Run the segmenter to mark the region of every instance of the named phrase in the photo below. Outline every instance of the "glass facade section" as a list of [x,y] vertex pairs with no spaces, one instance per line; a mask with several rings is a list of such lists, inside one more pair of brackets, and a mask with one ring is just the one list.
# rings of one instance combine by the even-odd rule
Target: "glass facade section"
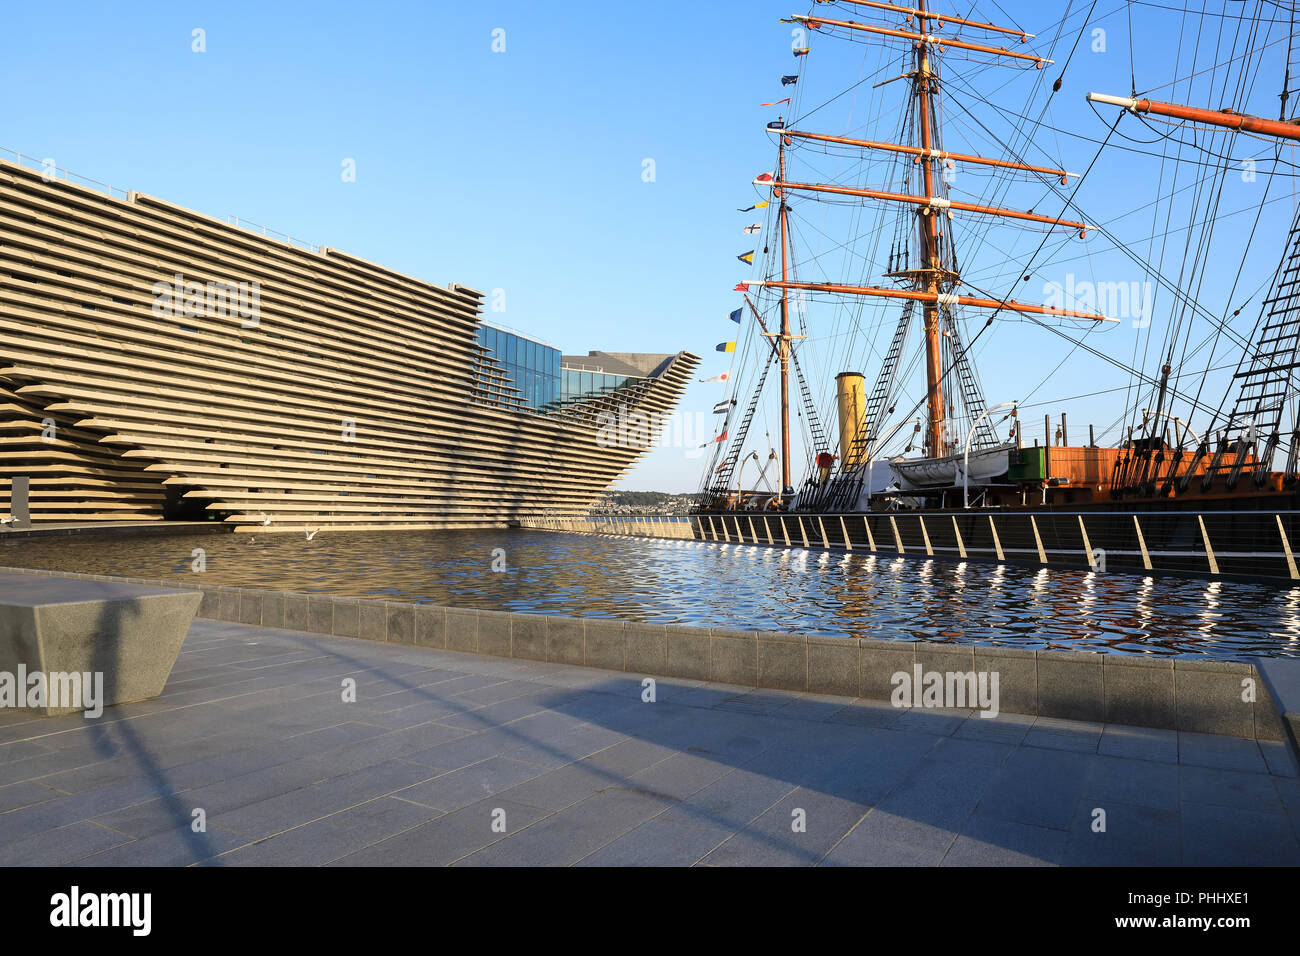
[[563,368],[561,372],[561,400],[566,402],[579,399],[611,394],[618,389],[640,382],[640,378],[569,368]]
[[563,404],[609,395],[640,382],[641,378],[562,366],[562,356],[559,350],[514,333],[487,325],[481,325],[478,334],[479,342],[497,362],[508,380],[508,385],[518,389],[524,405],[540,411],[554,409]]
[[479,343],[485,347],[501,367],[513,386],[520,391],[523,402],[529,407],[540,410],[552,407],[560,400],[561,352],[556,349],[504,330],[482,324],[478,334]]

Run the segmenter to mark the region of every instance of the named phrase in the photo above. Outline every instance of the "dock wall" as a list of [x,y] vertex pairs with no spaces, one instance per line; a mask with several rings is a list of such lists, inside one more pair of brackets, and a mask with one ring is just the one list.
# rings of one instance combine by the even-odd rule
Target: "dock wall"
[[[993,672],[999,675],[999,706],[1003,712],[1290,742],[1294,748],[1300,723],[1300,696],[1286,692],[1286,708],[1280,707],[1270,689],[1300,688],[1300,659],[1258,659],[1250,663],[1201,658],[1141,656],[854,638],[835,635],[650,624],[612,619],[567,617],[184,583],[185,588],[203,592],[199,618],[410,646],[591,667],[633,674],[870,699],[891,699],[897,672]],[[183,582],[31,571],[36,574],[181,587]]]

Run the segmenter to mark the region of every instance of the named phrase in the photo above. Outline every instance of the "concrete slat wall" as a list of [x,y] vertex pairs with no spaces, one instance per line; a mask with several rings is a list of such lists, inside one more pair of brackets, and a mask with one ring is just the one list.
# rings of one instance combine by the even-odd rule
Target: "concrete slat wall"
[[[526,513],[583,510],[649,448],[602,443],[598,416],[616,402],[596,400],[554,415],[527,411],[476,340],[483,294],[461,286],[438,287],[331,249],[305,251],[140,194],[124,202],[0,160],[0,456],[0,479],[31,475],[33,522],[162,518],[166,501],[181,515],[204,509],[230,522],[264,531],[501,526]],[[254,328],[234,312],[191,316],[159,314],[157,284],[179,276],[196,283],[258,283],[260,304]],[[657,373],[616,398],[636,411],[667,417],[678,401],[699,358],[683,351]],[[41,440],[41,423],[53,419],[57,441]]]

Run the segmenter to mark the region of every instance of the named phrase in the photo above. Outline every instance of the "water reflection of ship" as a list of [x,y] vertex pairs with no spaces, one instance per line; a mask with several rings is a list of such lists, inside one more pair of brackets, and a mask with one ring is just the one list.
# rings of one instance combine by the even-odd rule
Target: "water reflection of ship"
[[[1218,204],[1212,188],[1191,201],[1188,237],[1165,249],[1167,230],[1151,237],[1156,253],[1141,260],[1127,243],[1083,217],[1074,199],[1097,159],[1082,174],[1026,162],[1028,142],[1005,141],[963,105],[965,127],[973,119],[1004,155],[953,152],[945,143],[945,98],[972,90],[966,70],[949,84],[942,68],[950,56],[1034,69],[1033,97],[1059,92],[1065,67],[1047,93],[1043,76],[1052,59],[1032,53],[1031,35],[1014,28],[897,4],[844,0],[856,20],[795,15],[797,27],[829,37],[893,47],[880,63],[908,62],[905,73],[875,85],[906,81],[908,109],[879,111],[874,134],[850,138],[806,129],[799,118],[767,124],[777,143],[776,170],[754,180],[770,194],[768,240],[757,278],[739,284],[756,327],[747,380],[756,383],[749,403],[732,401],[706,478],[696,533],[707,539],[818,544],[903,553],[1115,568],[1300,578],[1291,546],[1300,535],[1295,499],[1300,443],[1293,376],[1300,363],[1300,216],[1293,222],[1250,334],[1234,331],[1227,310],[1219,317],[1192,297],[1201,282],[1171,281],[1151,262],[1168,256],[1183,266],[1179,277],[1208,270]],[[1060,323],[1114,323],[1115,316],[1070,302],[1028,303],[981,287],[971,261],[996,249],[984,228],[992,223],[1047,231],[1030,264],[1052,237],[1096,231],[1140,265],[1174,300],[1155,374],[1131,368],[1062,331]],[[988,406],[971,349],[998,317],[1015,317],[1047,330],[1128,371],[1133,394],[1117,444],[1071,444],[1065,415],[1046,418],[1042,444],[1024,440],[1018,401]],[[1175,144],[1195,137],[1195,161],[1219,184],[1237,168],[1223,144],[1242,132],[1271,143],[1300,140],[1300,124],[1255,118],[1242,108],[1274,24],[1295,31],[1282,21],[1244,13],[1238,19],[1257,28],[1192,76],[1236,94],[1232,109],[1216,110],[1139,98],[1088,94],[1095,108],[1121,107],[1110,133],[1131,115]],[[836,432],[828,435],[803,368],[812,365],[804,303],[813,296],[834,305],[899,302],[901,309],[870,391],[861,372],[842,371],[835,378]],[[796,201],[881,209],[876,227],[833,237],[860,262],[881,269],[887,286],[850,278],[800,279],[794,250]],[[747,445],[770,367],[780,370],[780,451],[757,444],[780,462],[781,484],[743,485]],[[1217,407],[1200,399],[1203,383],[1185,363],[1195,319],[1237,351],[1231,386]],[[808,150],[856,157],[854,170],[903,187],[878,188],[815,180],[794,167]],[[925,389],[915,404],[903,396],[909,330],[920,321]],[[807,473],[799,489],[794,488],[790,378],[797,382]],[[1056,215],[1010,208],[1004,198],[1015,176],[1039,189],[1036,208],[1059,208]],[[988,172],[987,196],[949,188],[956,168]],[[1034,112],[1025,101],[1001,104],[980,96],[979,105],[1023,119]],[[979,35],[1019,39],[1023,51],[992,45]],[[807,68],[781,81],[798,90]],[[1043,262],[1016,269],[1027,282]],[[893,234],[887,252],[880,247],[892,215]],[[979,317],[974,336],[965,328],[968,316]],[[890,440],[907,441],[901,452],[889,452]]]

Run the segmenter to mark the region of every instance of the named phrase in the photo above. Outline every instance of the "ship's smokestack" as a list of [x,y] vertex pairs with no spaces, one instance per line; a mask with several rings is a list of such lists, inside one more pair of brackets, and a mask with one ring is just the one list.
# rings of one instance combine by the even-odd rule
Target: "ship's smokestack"
[[864,423],[865,409],[865,383],[863,374],[856,372],[841,372],[836,377],[838,414],[839,418],[841,464],[844,470],[853,470],[864,460],[866,453],[866,440],[858,441]]

